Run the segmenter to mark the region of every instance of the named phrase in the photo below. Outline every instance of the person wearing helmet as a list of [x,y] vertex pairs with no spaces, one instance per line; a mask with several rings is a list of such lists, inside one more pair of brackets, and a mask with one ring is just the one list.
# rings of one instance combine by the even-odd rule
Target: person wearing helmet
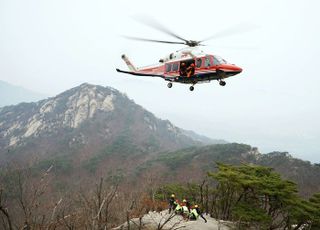
[[181,214],[182,212],[182,207],[179,203],[179,200],[174,201],[176,202],[175,213],[177,214]]
[[191,63],[189,67],[187,69],[187,76],[188,78],[194,75],[195,71],[195,67],[194,63]]
[[184,218],[188,218],[190,211],[189,206],[190,206],[189,202],[185,199],[183,199],[182,208],[182,213]]
[[171,194],[170,198],[169,199],[169,213],[170,215],[171,211],[175,210],[176,206],[177,206],[177,202],[175,200],[175,194]]
[[188,208],[189,214],[191,210],[191,205],[189,201],[185,199],[185,203],[187,208]]
[[190,214],[190,219],[193,220],[197,220],[199,216],[205,221],[206,224],[207,222],[207,221],[203,215],[202,211],[201,210],[197,204],[196,204],[192,210]]
[[187,76],[187,67],[185,62],[181,62],[180,67],[180,68],[179,72],[181,77],[183,77]]
[[196,208],[192,208],[194,209],[191,209],[191,211],[189,215],[189,220],[197,220],[199,216],[198,212],[197,212]]

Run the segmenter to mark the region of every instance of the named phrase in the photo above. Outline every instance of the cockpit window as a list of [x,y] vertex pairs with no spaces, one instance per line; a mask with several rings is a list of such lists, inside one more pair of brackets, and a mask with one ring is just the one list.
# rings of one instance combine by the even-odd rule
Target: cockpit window
[[217,58],[215,56],[213,59],[213,64],[215,65],[219,65],[220,64]]
[[202,63],[202,59],[200,58],[199,57],[196,61],[196,67],[199,68],[201,67]]
[[205,67],[210,67],[211,65],[210,57],[205,57]]
[[227,63],[224,59],[219,56],[215,55],[213,58],[214,65],[226,64]]

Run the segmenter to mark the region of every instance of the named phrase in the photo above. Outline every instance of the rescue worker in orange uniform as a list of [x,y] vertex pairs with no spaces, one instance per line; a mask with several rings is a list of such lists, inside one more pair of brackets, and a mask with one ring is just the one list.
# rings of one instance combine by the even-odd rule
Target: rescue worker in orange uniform
[[195,71],[195,67],[194,63],[191,63],[189,67],[187,69],[187,76],[188,78],[194,75]]
[[184,63],[183,61],[180,65],[180,69],[179,73],[180,71],[180,76],[184,77],[187,76],[187,69],[185,61]]

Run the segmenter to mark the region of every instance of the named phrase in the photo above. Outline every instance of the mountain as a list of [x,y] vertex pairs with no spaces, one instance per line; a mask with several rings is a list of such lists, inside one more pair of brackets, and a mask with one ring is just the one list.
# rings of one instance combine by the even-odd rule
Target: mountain
[[4,81],[0,81],[0,99],[1,97],[0,103],[0,107],[17,104],[23,102],[28,102],[37,101],[46,97],[45,95],[28,90],[21,87],[12,85]]
[[[261,154],[258,149],[245,144],[227,143],[221,140],[213,140],[175,126],[169,121],[159,119],[116,89],[88,84],[83,84],[51,98],[36,102],[19,104],[0,108],[0,185],[1,189],[0,198],[2,226],[8,229],[10,217],[17,228],[29,227],[33,229],[38,227],[49,228],[61,227],[81,229],[96,226],[99,230],[103,224],[109,228],[115,227],[129,219],[143,216],[148,223],[148,217],[143,214],[158,207],[167,207],[166,199],[156,192],[170,193],[170,185],[179,189],[181,184],[189,188],[190,194],[206,180],[207,185],[217,183],[206,176],[209,171],[215,171],[218,162],[236,165],[243,164],[257,164],[271,167],[285,178],[298,183],[299,193],[305,197],[309,197],[320,190],[320,166],[291,157],[288,153],[276,152]],[[212,218],[208,223],[198,222],[188,223],[189,229],[217,226]],[[207,194],[213,192],[206,187]],[[204,143],[225,143],[207,145]],[[181,194],[186,193],[182,188]],[[52,224],[55,219],[56,225]]]
[[[137,185],[146,177],[156,177],[159,182],[185,182],[202,180],[207,171],[215,170],[215,162],[221,162],[233,164],[250,163],[272,167],[286,178],[297,182],[301,195],[308,196],[320,190],[320,167],[311,163],[291,157],[288,153],[276,152],[265,154],[261,154],[258,149],[245,144],[227,143],[222,140],[212,140],[191,131],[187,131],[177,127],[168,121],[159,119],[116,89],[88,84],[83,84],[51,98],[31,103],[21,103],[17,105],[0,108],[0,166],[12,162],[24,164],[41,171],[48,169],[53,165],[55,173],[59,176],[59,186],[66,189],[75,183],[74,178],[82,178],[76,182],[79,183],[86,178],[107,177],[112,174],[116,174]],[[204,144],[215,144],[206,146]]]
[[18,105],[0,108],[0,162],[15,159],[20,160],[23,153],[23,161],[32,157],[43,159],[52,157],[76,155],[81,162],[104,152],[121,153],[143,154],[175,149],[200,144],[200,142],[191,138],[168,121],[158,119],[154,115],[135,103],[122,93],[112,88],[85,84],[78,86],[51,98],[33,103],[22,103]]

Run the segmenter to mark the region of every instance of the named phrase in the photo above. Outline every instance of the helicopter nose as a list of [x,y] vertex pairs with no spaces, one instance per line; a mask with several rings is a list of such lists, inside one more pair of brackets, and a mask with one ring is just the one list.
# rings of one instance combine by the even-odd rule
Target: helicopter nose
[[235,73],[237,74],[241,73],[243,69],[242,68],[235,65],[232,65],[230,69]]
[[236,70],[240,73],[241,73],[243,69],[237,66]]

